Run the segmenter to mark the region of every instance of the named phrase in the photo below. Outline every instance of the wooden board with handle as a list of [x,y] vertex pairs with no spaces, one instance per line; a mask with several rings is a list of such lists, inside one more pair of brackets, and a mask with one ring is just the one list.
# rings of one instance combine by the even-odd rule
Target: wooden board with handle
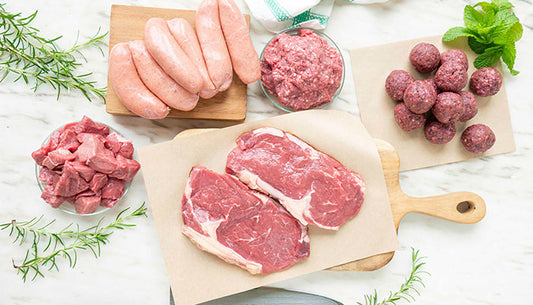
[[[459,223],[469,224],[476,223],[482,220],[485,216],[486,208],[484,200],[476,194],[469,192],[459,192],[430,197],[423,197],[419,198],[406,195],[401,189],[399,181],[399,173],[400,161],[399,156],[394,147],[387,142],[379,139],[374,139],[380,157],[389,196],[394,223],[397,231],[401,220],[404,216],[410,213],[419,213]],[[330,268],[327,270],[344,271],[371,271],[379,269],[384,266],[392,259],[394,252],[388,252]],[[208,131],[213,129],[189,129],[181,132],[176,137],[188,136]]]
[[[112,5],[111,9],[109,50],[111,50],[115,44],[144,38],[144,27],[147,20],[153,17],[158,17],[167,20],[180,17],[188,21],[194,28],[196,11],[190,10],[184,10],[143,7],[119,5]],[[247,86],[234,74],[232,84],[229,89],[216,95],[212,98],[206,100],[200,98],[198,104],[192,111],[186,112],[172,109],[167,117],[172,118],[207,119],[239,121],[245,120],[246,115]],[[115,94],[108,77],[108,82],[106,98],[106,111],[111,114],[120,115],[136,115],[131,112],[123,105]],[[249,14],[244,16],[248,24],[250,20]]]

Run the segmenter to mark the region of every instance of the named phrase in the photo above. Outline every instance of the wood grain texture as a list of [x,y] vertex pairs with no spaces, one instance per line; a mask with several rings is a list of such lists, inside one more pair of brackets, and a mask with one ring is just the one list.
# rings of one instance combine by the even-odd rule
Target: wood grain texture
[[[459,192],[436,196],[419,198],[406,195],[402,190],[400,185],[399,178],[400,159],[398,154],[392,145],[385,141],[378,139],[374,139],[380,157],[389,196],[394,223],[397,231],[401,220],[404,216],[410,213],[419,213],[459,223],[470,224],[480,222],[484,217],[486,212],[486,208],[484,200],[476,194],[469,192]],[[379,269],[387,264],[394,257],[394,252],[390,252],[377,255],[330,268],[327,270],[344,271],[371,271]],[[189,129],[181,132],[176,137],[188,136],[212,130],[214,129]]]
[[[159,17],[167,20],[180,17],[186,19],[194,28],[196,11],[188,10],[169,9],[118,5],[112,5],[111,11],[109,52],[115,44],[144,38],[144,26],[147,20],[153,17]],[[212,98],[207,100],[200,98],[198,104],[192,111],[186,112],[172,109],[167,117],[174,118],[211,119],[220,120],[241,121],[245,119],[246,115],[247,87],[234,73],[233,82],[229,89],[216,95]],[[111,114],[136,116],[126,108],[120,101],[114,92],[108,77],[108,82],[106,98],[106,111]],[[249,26],[250,16],[245,14],[245,18]]]

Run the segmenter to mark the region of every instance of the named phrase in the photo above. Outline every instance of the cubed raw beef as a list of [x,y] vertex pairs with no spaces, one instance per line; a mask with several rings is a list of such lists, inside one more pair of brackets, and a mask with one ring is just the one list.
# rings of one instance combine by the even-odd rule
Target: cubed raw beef
[[62,174],[55,187],[54,191],[54,195],[65,197],[73,196],[89,188],[89,184],[83,179],[72,165],[71,162],[66,162],[63,168]]
[[86,116],[83,116],[82,120],[78,123],[78,128],[82,130],[81,132],[101,134],[101,135],[106,136],[109,134],[109,127],[106,126],[95,122]]
[[80,197],[91,197],[96,196],[100,197],[101,195],[101,191],[95,192],[90,189],[88,189],[74,196],[76,199]]
[[58,146],[60,141],[60,137],[62,132],[61,130],[55,130],[51,135],[48,141],[44,146],[46,147],[48,152],[51,151],[55,150]]
[[79,161],[73,161],[71,164],[80,175],[85,181],[90,182],[95,174],[96,172],[95,170]]
[[140,168],[140,164],[136,161],[131,159],[128,159],[119,154],[116,158],[117,162],[117,169],[108,176],[122,180],[126,182],[130,181],[135,175]]
[[48,184],[44,189],[41,195],[41,198],[45,200],[44,201],[48,203],[54,208],[56,208],[60,206],[65,200],[65,198],[54,194],[54,185],[52,184]]
[[72,160],[76,158],[76,155],[71,152],[67,149],[63,148],[59,148],[57,149],[49,152],[47,156],[43,161],[43,166],[50,168],[48,169],[53,169],[63,164],[67,161],[68,161]]
[[79,161],[86,164],[93,169],[100,172],[108,174],[112,173],[117,167],[117,161],[112,152],[104,147],[103,141],[100,141],[96,135],[86,136],[85,142],[84,140],[76,152]]
[[126,158],[131,159],[134,151],[133,145],[131,141],[121,136],[114,132],[113,132],[107,136],[105,142],[105,147],[113,151],[116,157],[119,154]]
[[85,141],[87,138],[96,136],[99,141],[103,142],[105,141],[105,137],[99,134],[87,133],[81,133],[77,135],[77,140],[81,143],[85,142]]
[[103,198],[112,199],[117,199],[121,197],[124,192],[123,183],[122,181],[115,178],[109,178],[109,180],[106,185],[102,188],[102,193],[101,197]]
[[109,207],[107,208],[112,208],[120,199],[121,198],[113,199],[103,198],[100,203],[100,206]]
[[41,167],[39,171],[39,174],[38,179],[44,183],[53,184],[57,183],[60,177],[60,175],[54,171],[53,171],[46,167]]
[[89,197],[78,197],[75,202],[75,208],[77,213],[80,214],[87,214],[95,212],[95,211],[100,204],[101,198],[98,196],[93,196]]
[[107,183],[108,181],[108,176],[105,174],[96,172],[95,174],[90,182],[89,187],[92,191],[97,192],[101,190]]
[[31,154],[32,157],[39,166],[42,166],[43,164],[44,159],[47,157],[48,152],[47,148],[43,146],[38,149]]
[[64,148],[69,150],[73,152],[74,151],[79,147],[80,143],[77,139],[77,136],[75,132],[69,129],[65,129],[62,133],[60,137],[60,141],[58,145],[59,148]]

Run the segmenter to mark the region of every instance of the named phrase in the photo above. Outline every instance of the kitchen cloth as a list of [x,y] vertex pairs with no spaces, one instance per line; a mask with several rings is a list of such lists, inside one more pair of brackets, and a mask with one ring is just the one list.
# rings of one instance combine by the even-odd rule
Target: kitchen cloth
[[[328,23],[334,2],[334,0],[245,0],[253,16],[268,30],[276,33],[288,28],[293,27],[298,25],[308,27],[319,30],[324,29]],[[345,1],[358,4],[368,4],[389,1],[387,0],[345,0]]]

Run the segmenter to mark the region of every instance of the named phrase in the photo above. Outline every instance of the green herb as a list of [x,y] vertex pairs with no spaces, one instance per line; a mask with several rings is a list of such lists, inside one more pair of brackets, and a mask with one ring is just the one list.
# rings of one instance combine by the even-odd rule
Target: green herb
[[99,220],[97,224],[81,231],[79,225],[69,224],[68,226],[57,232],[48,231],[47,228],[55,222],[55,220],[42,225],[43,216],[34,218],[25,222],[18,222],[14,220],[8,223],[0,224],[0,230],[10,229],[9,236],[15,236],[13,243],[19,243],[21,246],[29,237],[31,240],[31,247],[27,251],[23,262],[18,266],[13,259],[13,267],[16,268],[18,273],[22,274],[22,280],[26,281],[29,276],[33,280],[38,276],[44,277],[42,270],[43,268],[50,271],[54,269],[59,271],[57,258],[60,257],[67,259],[70,267],[74,268],[77,262],[79,250],[90,250],[97,259],[100,255],[100,248],[109,242],[109,237],[115,228],[121,230],[136,225],[125,222],[129,219],[140,216],[146,216],[146,210],[144,203],[130,214],[126,214],[129,208],[124,209],[116,216],[115,220],[106,226],[102,226],[103,217]]
[[[364,305],[395,305],[402,299],[410,303],[415,301],[415,298],[413,292],[420,296],[417,285],[425,287],[423,283],[421,275],[424,274],[429,275],[429,273],[420,269],[426,264],[422,260],[426,257],[419,257],[419,250],[415,250],[411,247],[412,253],[412,270],[410,274],[409,278],[407,278],[405,283],[403,283],[398,291],[394,293],[390,292],[388,298],[379,301],[377,292],[375,289],[373,294],[365,295],[364,297],[365,301]],[[358,302],[359,305],[363,305],[363,303]]]
[[95,81],[88,80],[92,73],[76,74],[75,70],[81,65],[80,58],[86,62],[88,62],[80,50],[86,47],[97,47],[103,53],[101,47],[102,41],[108,33],[100,34],[100,28],[95,35],[84,43],[78,43],[78,38],[71,48],[62,51],[55,43],[63,36],[47,39],[39,35],[39,30],[31,25],[36,16],[38,11],[28,16],[23,17],[20,13],[13,14],[6,11],[5,4],[0,3],[0,83],[4,82],[8,75],[15,75],[14,83],[21,79],[35,91],[43,84],[48,84],[57,90],[57,100],[62,90],[70,91],[72,89],[79,90],[87,99],[91,100],[91,96],[105,99],[105,88],[98,88]]
[[512,75],[517,75],[519,71],[514,70],[514,66],[516,55],[515,43],[522,38],[523,29],[519,19],[512,10],[514,6],[507,0],[492,0],[491,3],[485,2],[479,2],[473,6],[469,5],[465,6],[464,13],[464,22],[466,27],[454,27],[448,30],[444,35],[442,40],[446,42],[452,41],[459,37],[468,37],[468,44],[473,51],[480,55],[475,59],[474,64],[475,68],[489,67],[495,64],[501,58],[508,68]]

